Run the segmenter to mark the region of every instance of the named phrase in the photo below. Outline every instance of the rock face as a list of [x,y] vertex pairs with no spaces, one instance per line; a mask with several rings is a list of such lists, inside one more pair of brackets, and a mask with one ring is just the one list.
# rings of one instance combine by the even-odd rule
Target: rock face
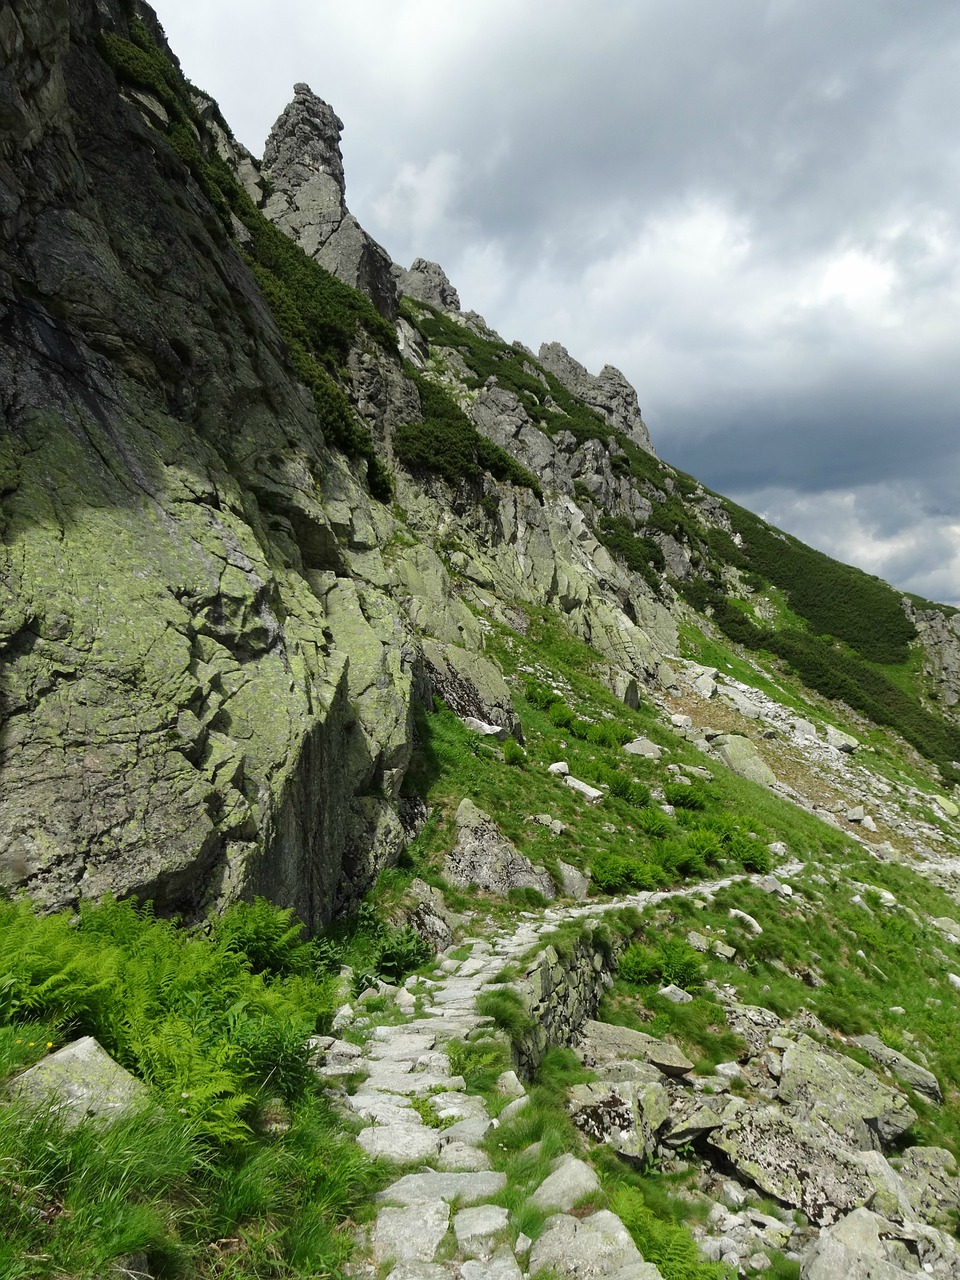
[[384,317],[396,319],[398,299],[390,256],[361,227],[345,205],[345,180],[340,143],[343,124],[330,106],[314,94],[306,83],[294,86],[295,95],[276,122],[266,142],[262,168],[273,190],[265,205],[265,213],[311,256],[344,282],[366,293]]

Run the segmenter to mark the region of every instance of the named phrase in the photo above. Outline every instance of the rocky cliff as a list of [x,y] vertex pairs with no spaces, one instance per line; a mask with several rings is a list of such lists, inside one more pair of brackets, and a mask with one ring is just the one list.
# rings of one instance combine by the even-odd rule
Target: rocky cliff
[[[397,306],[389,260],[345,212],[336,116],[301,85],[270,139],[263,170],[234,142],[213,103],[184,84],[148,11],[133,19],[123,4],[74,2],[3,9],[3,150],[0,170],[2,367],[3,790],[0,799],[0,879],[52,906],[114,890],[153,898],[161,908],[196,914],[238,894],[267,893],[317,925],[403,845],[400,798],[417,701],[458,688],[461,708],[509,724],[510,698],[496,669],[484,660],[481,612],[525,600],[554,600],[620,665],[640,673],[676,641],[670,615],[651,601],[627,618],[620,601],[635,594],[631,577],[602,550],[564,494],[536,495],[488,475],[460,487],[395,471],[396,506],[371,496],[364,457],[331,447],[321,400],[307,391],[249,253],[255,234],[225,204],[209,176],[222,160],[304,250],[364,287],[388,316]],[[351,423],[389,460],[396,424],[422,419],[419,396],[392,344],[368,317],[355,324],[326,374]]]
[[[736,509],[655,457],[634,389],[609,365],[594,377],[557,343],[534,353],[504,341],[461,303],[440,267],[420,259],[404,271],[363,230],[347,209],[338,116],[302,83],[271,133],[262,163],[237,144],[214,103],[184,80],[151,11],[123,0],[35,0],[3,8],[0,179],[0,383],[5,423],[0,443],[2,750],[0,881],[54,907],[115,890],[194,917],[233,897],[265,893],[317,927],[398,855],[411,831],[403,793],[419,706],[440,695],[459,712],[519,733],[508,688],[484,652],[489,623],[520,626],[525,607],[553,606],[601,658],[611,687],[672,686],[679,620],[774,649],[824,692],[823,657],[761,630],[781,579],[757,557],[771,531],[742,534]],[[960,754],[942,719],[903,726],[879,696],[845,675],[842,696],[945,762]],[[953,622],[919,612],[907,631],[929,639],[930,675],[953,704]]]

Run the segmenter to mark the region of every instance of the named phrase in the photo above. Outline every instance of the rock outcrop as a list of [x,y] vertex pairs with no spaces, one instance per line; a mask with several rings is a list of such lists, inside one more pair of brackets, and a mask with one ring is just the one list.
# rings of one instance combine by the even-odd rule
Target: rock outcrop
[[264,146],[263,169],[271,190],[263,211],[310,256],[343,281],[368,295],[385,318],[396,319],[398,299],[392,261],[386,251],[369,236],[346,207],[346,188],[340,140],[344,126],[331,107],[302,82],[294,86],[295,95],[276,122]]
[[539,359],[573,394],[598,411],[612,427],[623,432],[639,447],[650,453],[655,453],[646,425],[643,421],[636,391],[620,371],[610,365],[605,365],[599,375],[592,375],[558,343],[547,343],[540,346]]
[[461,308],[458,293],[439,264],[417,257],[408,269],[393,265],[393,274],[400,294],[448,312],[458,313]]

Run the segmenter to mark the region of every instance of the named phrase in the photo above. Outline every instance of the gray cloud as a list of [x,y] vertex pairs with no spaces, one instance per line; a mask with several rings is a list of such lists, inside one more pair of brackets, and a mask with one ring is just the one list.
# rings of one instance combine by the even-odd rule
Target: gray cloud
[[660,452],[672,461],[829,551],[920,592],[960,598],[957,350],[960,345],[960,149],[956,142],[960,10],[954,0],[837,5],[834,0],[572,0],[520,6],[505,0],[453,5],[444,0],[357,0],[348,8],[275,0],[269,12],[251,0],[159,0],[159,14],[189,75],[216,95],[239,136],[255,151],[298,80],[307,80],[346,120],[344,146],[350,207],[399,262],[426,255],[442,262],[463,297],[509,339],[562,341],[591,368],[615,362],[634,380]]

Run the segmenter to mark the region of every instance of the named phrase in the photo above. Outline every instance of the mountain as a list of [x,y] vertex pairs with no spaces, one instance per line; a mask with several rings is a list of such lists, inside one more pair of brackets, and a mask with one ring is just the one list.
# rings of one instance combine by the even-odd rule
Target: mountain
[[[699,902],[710,932],[734,931],[741,999],[755,1008],[778,981],[758,1058],[795,1034],[805,998],[816,1035],[875,1035],[889,1054],[923,1056],[945,1086],[935,1119],[911,1095],[918,1150],[956,1154],[957,1053],[946,1044],[960,961],[951,927],[960,888],[960,615],[825,557],[659,459],[630,382],[610,365],[593,375],[556,342],[535,352],[497,336],[433,262],[397,266],[348,211],[337,114],[300,83],[257,160],[234,139],[215,102],[185,79],[153,13],[136,0],[22,0],[0,17],[0,386],[5,424],[0,440],[0,884],[11,898],[10,939],[77,918],[115,959],[58,1006],[56,973],[25,987],[6,1011],[105,1036],[124,1066],[189,1098],[187,1066],[161,1068],[152,1013],[123,1033],[89,994],[115,985],[137,947],[186,948],[161,921],[176,916],[234,956],[242,934],[248,959],[229,980],[236,1020],[276,1000],[275,1022],[321,998],[243,984],[307,982],[317,965],[401,977],[464,932],[458,915],[489,922],[560,896],[656,894],[707,879],[720,896]],[[929,1212],[866,1194],[824,1207],[753,1175],[754,1184],[819,1227],[866,1202],[924,1237],[954,1204],[951,1172]],[[253,1084],[209,1087],[236,1115],[202,1112],[206,1138],[240,1142],[263,1052],[225,1034],[222,1066],[242,1057]],[[642,936],[687,947],[686,905],[667,913],[643,897]],[[614,1000],[624,1002],[674,972],[664,950],[640,953]],[[657,1017],[689,1049],[707,1035],[660,1004]],[[768,876],[779,857],[790,893],[730,881]],[[595,948],[598,973],[637,939]],[[727,1148],[714,1170],[742,1173],[750,1159]],[[369,949],[351,952],[338,931],[349,918]],[[167,1043],[198,1028],[180,1009]],[[16,976],[24,960],[15,940],[3,963]],[[67,924],[50,954],[74,954]],[[784,949],[753,940],[743,915]],[[145,917],[112,898],[153,904]]]

